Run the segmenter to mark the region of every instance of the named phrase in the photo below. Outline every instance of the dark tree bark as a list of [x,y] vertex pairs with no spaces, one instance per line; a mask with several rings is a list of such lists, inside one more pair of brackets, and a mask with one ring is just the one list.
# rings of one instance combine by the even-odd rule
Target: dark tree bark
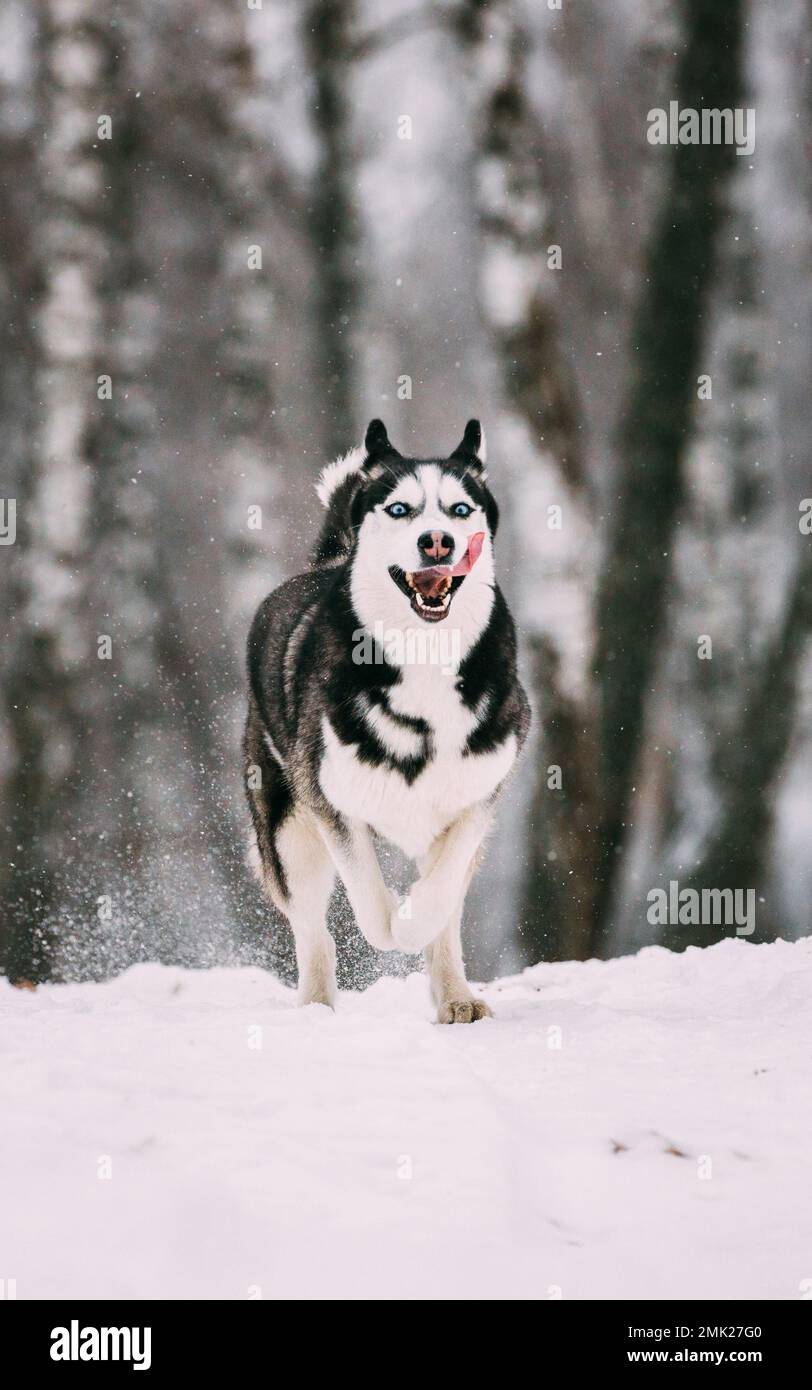
[[[723,791],[723,802],[718,822],[701,859],[680,887],[759,890],[763,886],[771,843],[775,789],[795,732],[801,665],[812,630],[812,539],[806,536],[780,624],[761,657],[760,668],[736,730],[715,753],[717,784]],[[715,938],[706,926],[694,927],[672,924],[665,930],[661,943],[677,950],[692,945],[709,945]],[[780,922],[767,903],[758,909],[758,941],[785,935]]]
[[586,959],[591,955],[598,865],[600,814],[599,752],[595,738],[595,724],[579,701],[562,689],[554,645],[537,636],[530,641],[533,688],[536,694],[536,716],[542,726],[540,737],[542,756],[537,758],[527,815],[528,854],[519,930],[535,957],[547,960]]
[[163,572],[157,561],[156,528],[158,514],[155,454],[156,414],[150,372],[153,362],[158,308],[141,248],[136,189],[139,169],[149,149],[128,54],[132,35],[126,22],[121,22],[110,50],[106,101],[112,120],[112,138],[102,146],[105,164],[104,212],[107,252],[101,287],[102,336],[98,363],[104,378],[88,438],[88,459],[93,472],[91,577],[95,644],[103,634],[111,639],[112,658],[100,661],[95,650],[90,653],[103,703],[94,725],[93,798],[105,825],[105,859],[111,886],[129,885],[142,874],[148,839],[140,792],[162,706],[158,685],[155,640],[163,598]]
[[[672,543],[682,498],[685,448],[690,434],[706,309],[735,147],[723,145],[675,146],[661,152],[669,167],[646,255],[642,290],[631,329],[632,383],[621,415],[616,452],[618,472],[608,540],[595,585],[591,638],[595,647],[582,689],[561,680],[561,653],[546,632],[533,639],[535,681],[542,726],[529,818],[529,859],[521,930],[549,957],[597,955],[607,950],[618,875],[632,820],[631,800],[666,617]],[[477,156],[488,176],[488,187],[503,186],[502,200],[481,210],[484,263],[495,253],[512,258],[513,268],[528,284],[521,315],[508,324],[492,324],[509,400],[540,444],[539,467],[551,468],[542,446],[550,444],[559,490],[571,515],[578,517],[585,485],[579,454],[579,404],[557,340],[554,278],[546,272],[544,249],[555,240],[545,208],[543,145],[527,102],[523,35],[513,7],[472,0],[460,11],[460,35],[475,53],[486,35],[483,72],[477,94],[483,113]],[[681,108],[736,107],[741,97],[742,14],[740,0],[721,8],[709,0],[689,0],[685,7],[685,39],[675,76],[674,95]],[[548,786],[548,766],[561,766],[562,789]]]
[[[793,536],[799,553],[779,621],[757,653],[749,653],[747,668],[741,675],[744,698],[735,702],[734,714],[722,723],[711,755],[715,785],[721,792],[721,808],[715,828],[683,885],[700,890],[709,887],[755,889],[759,894],[755,940],[768,940],[785,934],[785,927],[763,892],[768,874],[777,786],[798,730],[799,697],[802,687],[802,669],[812,635],[812,535]],[[753,255],[741,230],[736,250],[740,263],[735,283],[738,306],[745,311],[755,309],[760,300],[752,276]],[[759,341],[742,346],[731,368],[739,400],[748,387],[762,397],[757,360]],[[705,927],[670,926],[662,941],[673,949],[707,944],[715,938]],[[742,410],[731,433],[732,448],[742,454],[745,465],[761,442]],[[744,483],[736,490],[730,526],[763,502],[744,475]],[[812,117],[812,81],[806,64],[805,109]],[[812,178],[806,188],[807,205],[812,209]],[[740,637],[747,641],[745,614]],[[760,319],[754,333],[765,329]]]
[[361,285],[356,266],[359,241],[353,194],[355,160],[348,99],[353,49],[354,5],[351,0],[307,0],[303,18],[303,40],[312,85],[311,118],[317,142],[318,154],[309,197],[309,232],[312,245],[317,300],[316,353],[323,422],[323,443],[327,458],[344,453],[355,413],[353,332],[361,298]]
[[[608,547],[597,594],[595,674],[601,700],[600,733],[604,811],[599,894],[591,949],[598,955],[607,949],[618,870],[631,827],[631,792],[640,754],[646,708],[664,626],[674,530],[683,494],[683,462],[690,430],[707,298],[715,261],[717,235],[724,215],[727,180],[737,155],[732,144],[669,147],[670,175],[650,243],[644,289],[630,336],[634,375],[621,423],[617,449],[619,468]],[[736,0],[721,7],[711,0],[688,0],[686,40],[678,67],[674,94],[681,108],[736,107],[741,101],[742,5]]]

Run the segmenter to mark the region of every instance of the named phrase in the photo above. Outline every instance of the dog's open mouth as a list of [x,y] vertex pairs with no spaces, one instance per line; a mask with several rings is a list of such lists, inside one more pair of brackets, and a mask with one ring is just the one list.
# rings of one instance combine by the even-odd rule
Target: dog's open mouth
[[394,582],[410,600],[413,611],[424,621],[437,622],[446,617],[453,597],[480,556],[484,540],[484,532],[477,532],[470,536],[465,554],[455,565],[435,565],[425,566],[412,571],[405,571],[397,566],[390,566],[389,572]]

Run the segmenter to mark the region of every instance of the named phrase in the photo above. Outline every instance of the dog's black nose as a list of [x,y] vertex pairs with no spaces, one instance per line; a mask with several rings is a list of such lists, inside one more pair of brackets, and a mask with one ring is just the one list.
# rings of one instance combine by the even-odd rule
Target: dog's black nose
[[443,561],[450,556],[454,548],[454,540],[451,535],[436,530],[422,533],[417,540],[418,549],[424,556],[435,561]]

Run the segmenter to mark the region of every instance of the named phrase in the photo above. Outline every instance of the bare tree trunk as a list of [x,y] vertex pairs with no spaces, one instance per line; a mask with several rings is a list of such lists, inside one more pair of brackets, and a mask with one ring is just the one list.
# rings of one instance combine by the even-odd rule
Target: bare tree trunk
[[536,763],[527,820],[527,863],[520,931],[535,955],[548,960],[589,958],[591,951],[596,889],[599,818],[599,761],[593,720],[586,717],[582,705],[562,688],[555,650],[543,637],[530,638],[534,690],[537,698],[537,717],[542,725],[541,754]]
[[271,185],[276,170],[251,119],[258,92],[254,60],[246,38],[244,12],[226,0],[216,0],[206,12],[206,40],[213,59],[208,80],[214,150],[214,181],[225,217],[222,247],[221,291],[227,325],[218,356],[223,393],[224,448],[221,466],[228,483],[227,535],[229,552],[229,616],[235,630],[244,633],[259,600],[282,576],[276,571],[281,539],[276,521],[282,482],[274,450],[278,436],[274,416],[273,360],[284,332],[275,303],[275,246],[268,206],[274,192]]
[[[172,591],[163,594],[156,640],[161,695],[182,721],[183,741],[194,783],[195,818],[206,855],[214,865],[233,937],[256,946],[258,924],[268,916],[244,863],[246,820],[238,777],[238,745],[223,744],[221,730],[237,726],[229,716],[242,702],[244,644],[251,616],[261,598],[279,581],[280,529],[278,517],[281,486],[274,407],[274,361],[285,335],[274,301],[278,272],[270,204],[281,197],[296,220],[301,216],[258,114],[260,90],[245,25],[245,11],[225,0],[211,0],[201,16],[200,70],[183,102],[186,112],[192,111],[203,143],[199,146],[201,174],[215,193],[218,214],[215,312],[224,326],[216,350],[218,396],[215,403],[218,484],[223,504],[224,549],[221,582],[225,596],[222,627],[233,641],[199,646],[190,636],[188,620]],[[171,572],[173,556],[164,541],[159,552],[160,572]],[[212,717],[212,691],[217,691],[217,708],[229,717]],[[234,776],[223,772],[223,757],[231,760]],[[236,809],[229,794],[234,787],[241,795]],[[172,39],[184,55],[183,35]]]
[[558,484],[576,493],[586,486],[579,432],[581,420],[574,375],[561,349],[558,305],[560,273],[552,203],[544,182],[546,149],[540,124],[528,101],[526,62],[529,40],[512,0],[469,0],[458,12],[457,25],[472,67],[476,167],[474,173],[478,217],[482,241],[481,298],[483,312],[495,346],[509,402],[527,426],[535,446],[556,470]]
[[[163,583],[155,538],[158,513],[154,453],[156,421],[149,378],[155,348],[157,303],[147,283],[147,268],[140,253],[136,180],[146,149],[129,57],[129,33],[125,22],[118,27],[116,47],[110,56],[107,104],[112,124],[111,139],[105,143],[105,224],[108,246],[102,289],[103,343],[98,360],[101,372],[95,425],[88,433],[88,455],[94,474],[91,571],[93,620],[98,625],[89,659],[104,706],[95,724],[93,794],[86,815],[91,822],[95,807],[105,826],[105,858],[110,880],[122,880],[127,887],[142,871],[147,839],[141,786],[143,770],[150,766],[155,730],[161,714],[155,643],[162,602]],[[105,658],[104,638],[110,638],[110,659]]]
[[[482,112],[477,153],[483,247],[483,309],[498,348],[508,400],[529,431],[545,501],[560,503],[565,541],[557,553],[558,572],[542,590],[554,594],[551,616],[533,640],[535,681],[542,722],[540,759],[530,803],[528,870],[522,928],[537,949],[552,957],[598,954],[607,948],[617,876],[629,829],[632,791],[656,659],[665,624],[671,546],[682,493],[683,457],[691,422],[705,308],[727,179],[736,151],[726,145],[678,146],[668,151],[669,175],[647,252],[643,289],[632,327],[633,377],[617,440],[618,477],[608,545],[597,575],[582,558],[595,545],[579,444],[579,407],[556,332],[555,276],[547,251],[556,245],[543,188],[544,145],[526,95],[525,40],[514,6],[494,0],[471,0],[462,10],[461,33],[475,56],[476,97]],[[712,91],[715,105],[735,107],[740,88],[741,3],[720,8],[710,0],[688,0],[685,45],[677,70],[674,94],[681,108],[701,109]],[[544,503],[536,522],[543,533]],[[573,647],[580,660],[572,672]]]
[[[747,651],[747,664],[725,702],[711,756],[713,779],[721,803],[717,820],[696,862],[681,883],[691,888],[751,888],[759,892],[755,941],[785,934],[785,927],[762,894],[767,880],[777,785],[797,730],[803,664],[812,634],[812,536],[797,537],[798,553],[779,617],[767,625],[754,621],[754,598],[747,589],[767,576],[753,573],[753,529],[738,572],[740,624],[737,646]],[[736,248],[739,272],[734,281],[736,317],[745,319],[746,334],[741,328],[729,351],[738,409],[730,440],[737,484],[728,519],[730,548],[741,543],[741,519],[768,505],[761,494],[770,482],[763,465],[763,441],[747,411],[748,394],[756,411],[763,408],[764,385],[759,372],[759,356],[768,337],[757,284],[753,279],[752,229],[738,226]],[[683,925],[667,928],[663,943],[679,950],[688,945],[704,945],[714,938],[706,926],[694,929]],[[804,101],[808,127],[812,112],[812,79],[807,62]],[[812,208],[812,178],[804,189],[807,207]],[[786,510],[776,501],[782,536]],[[756,455],[762,461],[757,481],[751,464]],[[766,628],[767,635],[758,643],[753,638]]]
[[590,663],[592,643],[590,595],[594,582],[588,518],[589,494],[585,474],[576,383],[560,342],[561,250],[552,219],[552,202],[544,186],[545,145],[537,117],[528,102],[526,62],[528,39],[515,6],[506,0],[471,0],[459,10],[458,30],[469,58],[475,111],[474,180],[481,237],[481,308],[501,369],[506,406],[503,430],[527,462],[518,477],[518,489],[533,500],[533,604],[524,625],[531,625],[532,672],[539,717],[538,757],[528,812],[528,863],[520,923],[524,939],[534,956],[583,958],[589,951],[597,878],[599,788]]
[[29,591],[26,561],[32,489],[31,440],[39,417],[32,388],[39,356],[33,315],[25,309],[38,300],[40,267],[30,230],[33,209],[25,181],[35,157],[35,143],[27,133],[4,132],[0,151],[3,185],[17,195],[8,197],[0,227],[0,262],[2,277],[0,311],[8,326],[12,349],[0,381],[0,409],[5,446],[2,470],[2,495],[9,510],[3,518],[10,523],[13,506],[16,534],[13,546],[3,551],[2,646],[5,657],[2,679],[3,717],[8,723],[11,757],[2,777],[2,827],[5,833],[0,871],[2,882],[0,895],[7,908],[0,920],[0,970],[8,959],[17,921],[37,908],[35,892],[43,886],[35,881],[37,863],[35,798],[27,783],[28,752],[38,733],[29,716],[29,645],[26,626]]
[[[649,248],[645,286],[633,326],[631,346],[635,372],[620,426],[618,445],[619,474],[608,550],[600,576],[596,607],[596,677],[600,693],[604,815],[600,885],[592,945],[595,954],[607,948],[617,875],[633,817],[631,792],[640,754],[646,707],[665,620],[674,530],[683,495],[683,462],[691,424],[706,302],[713,271],[717,234],[724,214],[727,179],[735,160],[735,146],[719,143],[669,148],[670,175]],[[741,97],[742,12],[739,0],[720,7],[711,0],[688,0],[686,43],[678,66],[674,95],[681,109],[701,110],[712,92],[715,106],[735,108]]]
[[92,713],[87,686],[87,664],[93,658],[87,612],[93,469],[89,443],[95,417],[103,318],[102,295],[108,244],[105,220],[105,145],[99,138],[98,119],[105,113],[110,61],[108,8],[91,0],[77,0],[69,9],[53,0],[43,0],[39,10],[39,100],[41,135],[36,173],[40,190],[40,220],[37,232],[41,293],[36,311],[37,366],[34,385],[38,416],[28,476],[19,503],[19,622],[5,687],[14,758],[9,794],[18,845],[7,888],[13,923],[5,967],[12,978],[47,978],[52,948],[49,929],[58,894],[59,842],[75,809],[86,751],[84,740]]
[[[771,838],[775,786],[790,747],[798,704],[800,667],[812,628],[812,546],[806,545],[799,560],[779,628],[764,653],[759,675],[747,701],[737,733],[718,752],[716,761],[723,801],[717,824],[700,861],[680,887],[756,890],[763,886]],[[709,945],[715,938],[705,925],[694,927],[670,924],[663,934],[662,943],[676,950],[691,945]],[[758,914],[758,934],[753,940],[769,940],[784,934],[780,921],[762,904]]]
[[347,98],[352,63],[354,10],[353,0],[307,0],[303,18],[303,38],[312,86],[311,118],[318,146],[318,157],[310,194],[309,226],[317,285],[316,346],[326,457],[335,457],[346,450],[348,433],[354,421],[355,357],[353,347],[353,328],[358,316],[361,288],[356,266],[358,235],[353,199],[355,157]]

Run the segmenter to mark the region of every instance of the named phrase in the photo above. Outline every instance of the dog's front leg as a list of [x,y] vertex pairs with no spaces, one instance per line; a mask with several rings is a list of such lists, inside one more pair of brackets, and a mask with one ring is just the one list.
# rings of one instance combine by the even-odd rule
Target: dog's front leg
[[437,839],[421,865],[421,876],[407,895],[407,915],[401,908],[392,915],[392,932],[397,948],[409,952],[420,952],[452,925],[457,914],[461,913],[465,890],[472,874],[476,858],[492,819],[491,807],[486,803],[479,803],[465,812]]
[[[474,995],[466,979],[462,952],[461,929],[464,900],[464,892],[451,922],[426,949],[425,956],[433,1001],[437,1007],[437,1021],[444,1024],[473,1022],[491,1015],[491,1010],[484,1000]],[[465,886],[466,890],[473,873],[473,864]]]
[[397,949],[391,927],[391,920],[398,900],[385,884],[368,826],[358,821],[346,820],[338,829],[320,822],[320,830],[331,857],[342,879],[359,929],[372,946],[383,951]]

